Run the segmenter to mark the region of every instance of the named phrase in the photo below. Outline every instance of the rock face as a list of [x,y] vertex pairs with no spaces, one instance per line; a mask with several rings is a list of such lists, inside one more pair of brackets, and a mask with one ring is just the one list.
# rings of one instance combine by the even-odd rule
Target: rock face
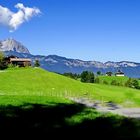
[[34,55],[30,54],[30,53],[26,47],[17,41],[13,39],[8,39],[4,41],[0,41],[0,51],[3,51],[7,57],[8,56],[13,55],[19,57],[26,58],[30,58],[33,63],[36,59],[39,60],[41,67],[49,71],[60,73],[69,72],[76,73],[80,73],[85,70],[92,71],[95,73],[98,71],[100,71],[103,73],[110,71],[114,73],[119,70],[123,71],[124,72],[126,76],[140,78],[140,63],[131,62],[127,61],[115,62],[109,61],[105,63],[100,62],[96,61],[85,61],[77,59],[71,59],[55,55],[41,56],[43,55]]
[[19,42],[13,39],[7,39],[3,41],[0,41],[0,51],[4,51],[3,52],[7,51],[11,51],[21,53],[28,53],[29,54],[30,53],[28,49]]

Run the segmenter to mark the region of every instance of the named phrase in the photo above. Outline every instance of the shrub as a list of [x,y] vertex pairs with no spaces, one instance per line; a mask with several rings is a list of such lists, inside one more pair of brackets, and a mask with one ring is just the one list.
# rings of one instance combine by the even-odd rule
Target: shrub
[[128,87],[133,88],[140,89],[139,83],[137,79],[132,79],[130,78],[126,81],[125,86]]
[[112,80],[111,85],[118,85],[118,84],[116,80]]
[[111,76],[112,76],[113,73],[111,72],[107,72],[106,75]]
[[104,84],[108,85],[109,83],[105,80],[103,80],[103,84]]
[[118,82],[117,85],[119,86],[123,86],[125,85],[121,82]]
[[87,71],[83,71],[81,74],[81,82],[92,83],[94,83],[94,73],[92,72]]
[[12,64],[8,64],[8,68],[13,68],[16,67]]
[[76,80],[81,77],[79,75],[79,74],[74,73],[74,74],[70,72],[71,73],[64,73],[63,75]]
[[133,88],[139,89],[140,87],[139,88],[139,84],[138,80],[135,79],[133,80],[132,81]]
[[94,81],[96,83],[100,83],[100,81],[99,77],[96,77]]
[[101,71],[97,71],[97,75],[101,75]]
[[34,67],[39,67],[40,65],[39,60],[35,60]]
[[1,51],[0,54],[0,70],[6,69],[7,67],[7,65],[5,61],[4,60],[4,55]]
[[3,61],[1,62],[0,63],[0,70],[3,70],[7,68],[7,66],[5,62]]
[[128,87],[132,87],[132,81],[131,83],[132,79],[130,78],[125,82],[125,86]]

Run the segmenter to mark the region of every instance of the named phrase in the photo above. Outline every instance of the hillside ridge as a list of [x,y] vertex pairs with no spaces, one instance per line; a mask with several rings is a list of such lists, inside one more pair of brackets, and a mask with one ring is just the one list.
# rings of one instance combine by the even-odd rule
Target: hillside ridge
[[[92,71],[96,73],[97,71],[101,71],[103,73],[110,71],[114,73],[119,70],[123,71],[124,72],[126,76],[131,77],[140,78],[140,63],[128,61],[124,61],[116,62],[110,61],[103,63],[104,62],[94,61],[84,61],[84,60],[68,58],[56,55],[47,55],[49,56],[41,55],[34,55],[30,54],[30,53],[26,47],[17,41],[16,41],[13,39],[8,39],[4,41],[1,41],[0,44],[0,51],[2,51],[4,52],[6,56],[14,55],[18,57],[29,58],[34,62],[37,58],[39,60],[41,67],[45,69],[53,72],[62,73],[69,72],[76,73],[80,73],[85,70]],[[7,45],[2,45],[4,44],[9,44]],[[15,47],[14,45],[15,43]],[[6,47],[3,47],[4,46]]]

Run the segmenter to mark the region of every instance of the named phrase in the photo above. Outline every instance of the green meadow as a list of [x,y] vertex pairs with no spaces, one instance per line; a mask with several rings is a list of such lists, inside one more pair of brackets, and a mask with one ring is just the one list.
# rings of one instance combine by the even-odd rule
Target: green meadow
[[[89,98],[89,100],[91,100],[95,101],[99,100],[103,102],[109,102],[109,101],[120,104],[127,107],[139,107],[140,105],[140,90],[132,89],[131,88],[115,86],[99,84],[90,84],[82,83],[79,81],[74,80],[55,73],[49,72],[39,68],[18,68],[16,69],[9,69],[2,72],[0,72],[0,104],[2,105],[11,104],[18,105],[24,103],[36,103],[34,102],[41,103],[50,102],[52,101],[57,102],[55,101],[62,102],[72,102],[68,99],[71,97],[80,98]],[[117,77],[120,81],[124,81],[128,79],[125,77]],[[116,77],[101,77],[109,81]]]
[[71,79],[61,75],[46,71],[40,68],[15,68],[13,69],[9,69],[0,72],[0,130],[1,134],[8,133],[16,134],[15,132],[24,136],[28,134],[36,137],[37,135],[47,137],[45,138],[51,137],[52,138],[57,135],[58,136],[65,136],[64,133],[69,135],[69,137],[77,135],[79,137],[87,136],[90,137],[102,137],[123,138],[140,137],[140,129],[139,131],[140,124],[139,120],[135,119],[131,119],[120,116],[115,115],[108,113],[98,113],[95,109],[86,107],[84,105],[75,103],[69,99],[72,97],[79,98],[87,98],[93,101],[97,101],[109,102],[109,101],[129,107],[140,107],[140,90],[133,89],[124,87],[115,86],[99,84],[90,84],[82,83],[79,81]]
[[125,76],[124,77],[110,76],[99,76],[99,78],[103,84],[103,81],[107,81],[109,85],[110,84],[112,84],[110,83],[114,80],[117,81],[117,82],[122,84],[122,85],[126,84],[124,83],[130,78]]

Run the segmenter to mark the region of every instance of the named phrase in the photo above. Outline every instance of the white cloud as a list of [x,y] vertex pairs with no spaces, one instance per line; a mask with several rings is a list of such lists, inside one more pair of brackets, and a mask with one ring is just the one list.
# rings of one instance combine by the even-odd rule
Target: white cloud
[[26,7],[21,3],[17,3],[19,4],[15,5],[15,8],[19,9],[18,10],[17,12],[13,12],[9,9],[0,5],[0,24],[8,27],[10,32],[12,32],[17,29],[20,25],[32,18],[32,17],[37,15],[41,13],[41,12],[38,8],[34,7],[33,8],[27,7]]

